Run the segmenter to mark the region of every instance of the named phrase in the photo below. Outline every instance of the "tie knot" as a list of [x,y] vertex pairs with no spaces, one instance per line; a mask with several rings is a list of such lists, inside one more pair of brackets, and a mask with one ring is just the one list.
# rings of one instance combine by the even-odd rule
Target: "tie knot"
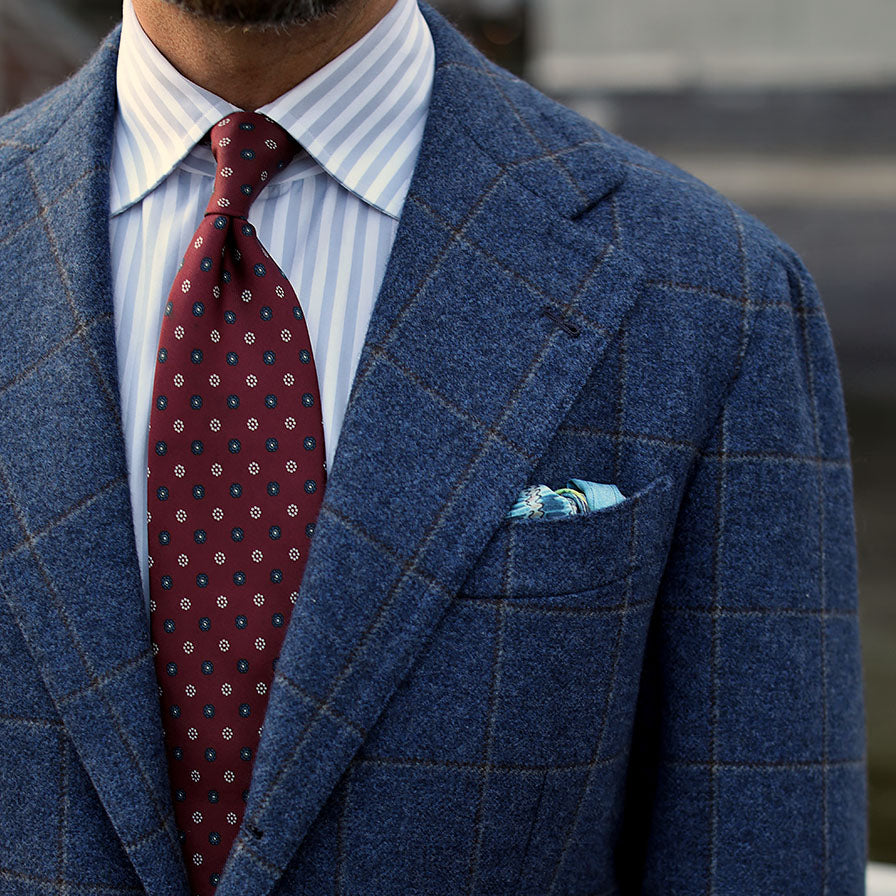
[[240,111],[231,114],[219,121],[210,131],[211,147],[217,163],[214,191],[205,213],[245,218],[253,201],[273,175],[289,163],[299,146],[281,126],[260,113]]

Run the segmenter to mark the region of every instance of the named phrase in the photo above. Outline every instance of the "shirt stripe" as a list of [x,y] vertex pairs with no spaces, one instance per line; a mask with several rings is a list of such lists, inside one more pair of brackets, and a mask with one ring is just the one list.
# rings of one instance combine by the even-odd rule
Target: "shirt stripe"
[[[303,306],[319,379],[327,461],[331,467],[351,387],[373,306],[384,274],[422,139],[434,75],[434,52],[430,32],[414,0],[400,0],[372,30],[332,62],[261,110],[291,133],[303,149],[286,169],[276,175],[254,203],[249,216],[261,241],[288,276]],[[201,142],[210,127],[236,107],[184,78],[163,57],[142,30],[129,0],[125,0],[117,75],[118,105],[111,171],[110,230],[118,369],[135,533],[146,595],[148,591],[146,515],[146,450],[156,351],[165,301],[184,252],[202,216],[213,186],[215,163],[209,147]]]

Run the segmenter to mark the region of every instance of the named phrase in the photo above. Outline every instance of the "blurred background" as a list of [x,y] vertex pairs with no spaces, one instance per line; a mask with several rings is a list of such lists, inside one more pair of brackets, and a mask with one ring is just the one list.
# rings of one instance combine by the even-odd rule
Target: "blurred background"
[[[693,172],[766,222],[801,253],[820,286],[840,359],[852,442],[860,568],[861,611],[869,738],[871,859],[896,864],[896,511],[896,175],[896,2],[887,0],[623,0],[435,0],[437,5],[490,57],[599,123]],[[76,68],[120,17],[120,0],[0,0],[0,113],[37,95]]]

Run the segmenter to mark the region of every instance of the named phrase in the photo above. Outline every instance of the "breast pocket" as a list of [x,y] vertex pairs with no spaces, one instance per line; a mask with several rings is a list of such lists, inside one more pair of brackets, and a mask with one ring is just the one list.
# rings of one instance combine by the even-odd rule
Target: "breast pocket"
[[[556,602],[564,598],[577,602],[604,599],[623,600],[639,570],[652,567],[665,555],[671,526],[670,509],[671,478],[664,474],[618,504],[586,514],[556,519],[508,519],[500,526],[461,588],[459,599],[515,599]],[[637,595],[629,594],[629,599],[637,599]]]
[[[457,626],[456,634],[463,646],[463,664],[494,689],[493,743],[496,761],[517,764],[529,763],[549,769],[590,770],[598,760],[606,777],[607,797],[620,782],[636,702],[645,641],[674,525],[675,512],[672,478],[663,474],[618,504],[579,516],[549,520],[514,519],[503,522],[462,587],[445,624]],[[480,693],[481,705],[490,705],[486,693]]]

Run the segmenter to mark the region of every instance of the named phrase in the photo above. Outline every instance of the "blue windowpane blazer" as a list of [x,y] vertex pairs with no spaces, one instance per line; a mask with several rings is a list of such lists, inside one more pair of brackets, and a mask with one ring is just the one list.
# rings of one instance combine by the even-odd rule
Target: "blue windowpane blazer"
[[[828,326],[812,281],[793,252],[757,222],[693,178],[558,106],[485,60],[428,8],[437,54],[435,86],[423,147],[367,337],[301,590],[278,666],[243,823],[218,889],[220,896],[723,894],[861,894],[865,855],[865,774],[851,480],[841,389]],[[116,374],[108,237],[108,168],[114,116],[117,39],[113,34],[81,74],[0,125],[0,894],[187,896],[187,885],[172,812],[151,650],[133,537]],[[613,507],[558,521],[504,519],[523,487],[573,478],[615,483],[627,498]]]

